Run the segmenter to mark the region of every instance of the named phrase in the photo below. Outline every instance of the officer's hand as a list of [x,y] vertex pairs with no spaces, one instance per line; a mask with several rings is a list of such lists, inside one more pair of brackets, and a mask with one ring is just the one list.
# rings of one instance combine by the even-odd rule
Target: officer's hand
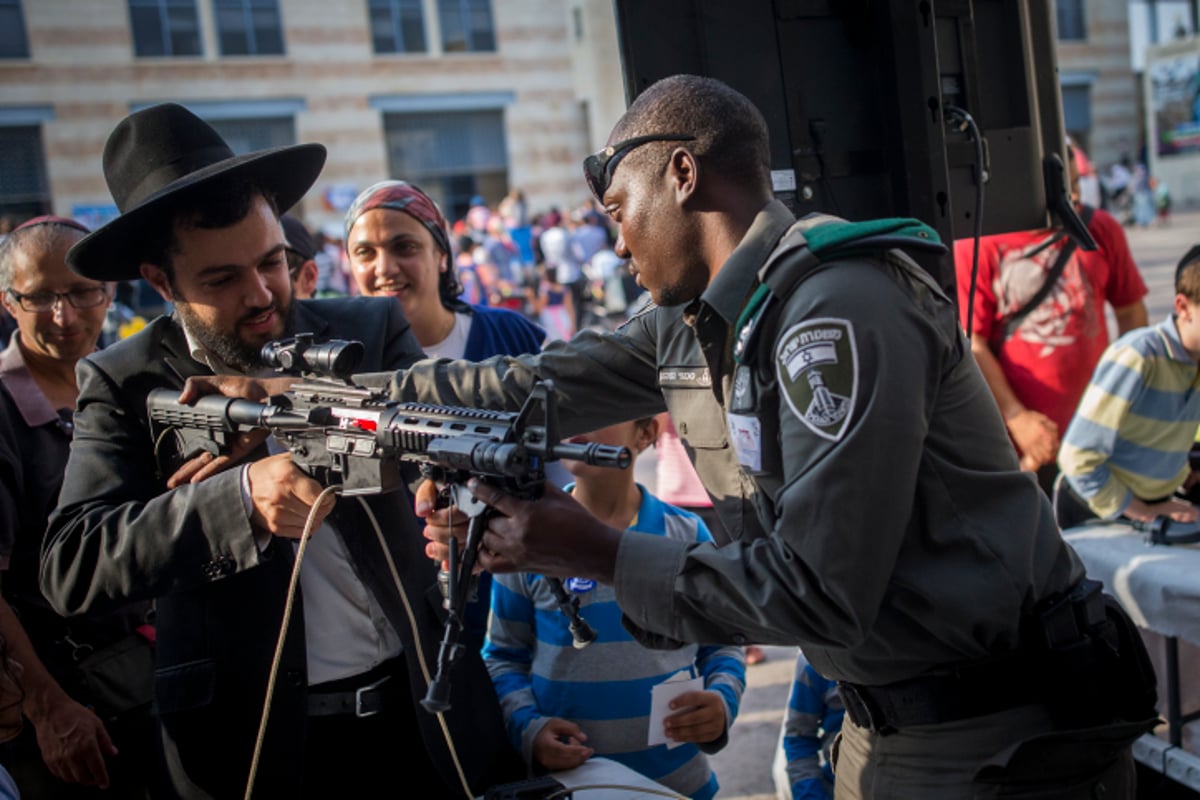
[[726,722],[725,707],[719,694],[715,691],[704,690],[684,693],[672,700],[669,707],[674,712],[664,719],[664,731],[666,736],[673,741],[701,744],[712,742],[718,739],[725,730]]
[[[297,539],[301,537],[311,509],[322,491],[321,485],[303,473],[292,461],[289,453],[281,453],[257,461],[250,465],[248,478],[253,509],[251,521],[254,526],[278,536]],[[313,523],[313,532],[332,509],[335,501],[333,495],[327,495],[319,508]]]
[[[424,536],[430,540],[425,549],[427,556],[440,563],[442,570],[448,569],[448,555],[450,538],[455,535],[462,542],[466,538],[469,519],[461,510],[450,506],[438,507],[444,505],[439,500],[441,489],[435,482],[427,479],[422,482],[416,491],[414,505],[416,515],[425,520]],[[483,569],[477,563],[474,572],[479,573]]]
[[54,703],[42,713],[26,707],[34,726],[41,755],[50,772],[64,782],[104,788],[108,787],[109,777],[104,757],[116,755],[117,751],[100,719],[91,711],[63,694],[60,700]]
[[548,771],[572,769],[579,766],[594,754],[594,749],[583,744],[587,740],[587,736],[577,724],[560,718],[553,718],[546,723],[538,733],[533,742],[533,759]]
[[623,533],[602,523],[569,495],[549,482],[545,484],[543,497],[535,501],[522,500],[509,495],[494,486],[472,479],[468,486],[474,496],[500,513],[491,518],[482,540],[479,556],[480,566],[494,573],[528,571],[561,578],[582,577],[608,583],[613,581],[617,552]]
[[1195,522],[1200,516],[1200,511],[1194,505],[1178,497],[1155,503],[1147,503],[1135,497],[1122,514],[1127,517],[1136,521],[1151,522],[1158,517],[1167,517],[1176,522],[1185,523]]
[[1022,469],[1032,471],[1045,464],[1051,463],[1056,459],[1059,447],[1059,435],[1058,426],[1044,414],[1030,409],[1023,409],[1006,420],[1007,427],[1014,442],[1022,454]]

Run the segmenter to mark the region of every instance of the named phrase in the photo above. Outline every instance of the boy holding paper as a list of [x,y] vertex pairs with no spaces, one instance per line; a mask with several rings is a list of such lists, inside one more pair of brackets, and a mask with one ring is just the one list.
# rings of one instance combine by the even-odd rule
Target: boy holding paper
[[[648,650],[638,643],[624,630],[612,586],[572,577],[563,582],[567,592],[579,601],[581,617],[596,631],[596,639],[581,649],[574,648],[567,621],[545,577],[531,572],[493,576],[492,612],[483,655],[502,705],[509,735],[533,772],[574,769],[593,755],[608,757],[694,800],[708,800],[717,794],[718,784],[705,755],[724,747],[744,689],[745,667],[742,647],[689,645],[677,650]],[[660,501],[634,481],[633,467],[622,470],[565,462],[577,482],[567,489],[582,506],[605,523],[641,533],[709,543],[712,535],[697,516]],[[573,439],[627,447],[636,455],[658,438],[658,420],[653,417],[611,426]],[[661,723],[652,711],[652,697],[669,695],[677,682],[685,690],[666,703],[667,711]]]

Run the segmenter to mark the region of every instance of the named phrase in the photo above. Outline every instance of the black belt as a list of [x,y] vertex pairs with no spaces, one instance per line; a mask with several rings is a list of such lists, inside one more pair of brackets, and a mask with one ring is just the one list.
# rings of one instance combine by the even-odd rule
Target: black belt
[[[382,712],[396,702],[396,693],[401,688],[395,674],[396,659],[360,675],[312,687],[308,691],[308,716],[319,717],[341,715],[351,715],[361,718],[373,716]],[[354,687],[355,682],[362,684]]]
[[1030,662],[1034,660],[1023,655],[999,659],[992,663],[967,665],[949,674],[916,678],[880,686],[868,686],[839,681],[838,688],[848,716],[859,727],[884,735],[909,726],[935,724],[967,719],[1040,702],[1042,695]]
[[944,723],[987,715],[1027,705],[1060,705],[1073,686],[1078,687],[1098,676],[1100,653],[1108,652],[1111,660],[1115,647],[1102,632],[1107,617],[1105,600],[1099,582],[1085,578],[1069,590],[1048,596],[1036,606],[1034,616],[1023,625],[1022,639],[1028,646],[996,657],[959,664],[934,675],[924,676],[879,686],[868,686],[843,682],[838,684],[848,717],[858,726],[883,735],[908,726]]

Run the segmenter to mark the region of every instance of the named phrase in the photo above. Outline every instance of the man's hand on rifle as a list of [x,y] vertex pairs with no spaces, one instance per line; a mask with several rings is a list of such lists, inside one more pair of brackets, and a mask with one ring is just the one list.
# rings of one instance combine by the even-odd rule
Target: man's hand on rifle
[[229,397],[241,398],[256,402],[263,402],[272,396],[286,392],[301,379],[295,376],[283,376],[272,378],[254,378],[238,376],[194,376],[187,379],[179,397],[180,402],[190,405],[194,404],[200,397],[211,394],[219,394]]
[[[286,392],[298,379],[288,376],[266,379],[259,379],[236,376],[195,376],[187,379],[179,397],[179,402],[192,405],[204,395],[215,394],[261,402],[274,395]],[[185,463],[167,480],[167,488],[173,488],[189,483],[198,483],[238,463],[250,452],[261,444],[269,434],[264,429],[237,434],[229,454],[213,455],[206,453],[199,455]]]
[[[255,461],[249,468],[248,479],[253,509],[250,522],[256,527],[282,537],[299,539],[303,534],[311,509],[323,490],[322,486],[299,469],[292,461],[290,453],[281,453]],[[315,514],[312,529],[314,532],[334,507],[335,499],[333,495],[327,495]]]
[[[613,580],[617,551],[623,533],[600,522],[569,495],[548,482],[542,497],[534,501],[518,499],[491,485],[472,479],[468,485],[473,495],[497,512],[489,519],[478,556],[478,566],[495,573],[529,571],[560,578],[583,577],[609,583]],[[422,485],[416,495],[416,513],[426,519],[425,537],[432,540],[426,554],[444,563],[451,534],[461,541],[467,534],[466,516],[452,518],[450,509],[434,509],[436,490]]]

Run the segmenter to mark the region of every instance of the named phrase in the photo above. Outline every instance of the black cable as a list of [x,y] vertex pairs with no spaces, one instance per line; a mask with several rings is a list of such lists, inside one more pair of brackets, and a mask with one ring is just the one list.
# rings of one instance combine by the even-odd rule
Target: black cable
[[950,105],[944,108],[947,119],[956,118],[961,124],[960,130],[969,130],[976,149],[976,194],[972,266],[967,303],[966,334],[970,342],[972,335],[974,301],[979,263],[979,252],[982,233],[982,216],[985,176],[982,136],[977,125],[969,113],[959,107]]

